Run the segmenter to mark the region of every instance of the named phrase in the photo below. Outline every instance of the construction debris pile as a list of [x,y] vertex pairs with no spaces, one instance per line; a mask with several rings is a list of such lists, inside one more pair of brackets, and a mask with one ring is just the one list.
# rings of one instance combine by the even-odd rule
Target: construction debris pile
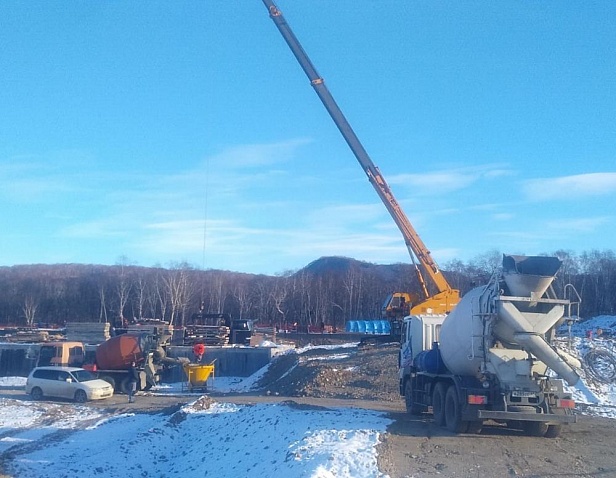
[[267,394],[295,397],[307,396],[325,398],[355,399],[397,402],[401,400],[399,395],[397,374],[383,372],[389,370],[397,370],[398,344],[386,344],[378,347],[363,349],[343,347],[330,349],[314,348],[299,349],[276,357],[270,365],[267,372],[256,385]]

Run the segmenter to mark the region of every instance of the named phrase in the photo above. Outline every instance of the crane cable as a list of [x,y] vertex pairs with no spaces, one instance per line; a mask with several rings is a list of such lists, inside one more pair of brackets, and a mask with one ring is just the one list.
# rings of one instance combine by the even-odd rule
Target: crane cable
[[[205,188],[203,216],[203,236],[202,259],[201,269],[205,272],[206,260],[206,253],[207,231],[208,207],[209,184],[210,182],[210,160],[209,155],[206,159],[205,184]],[[205,282],[203,279],[201,282],[201,307],[202,309],[204,304],[205,288]]]

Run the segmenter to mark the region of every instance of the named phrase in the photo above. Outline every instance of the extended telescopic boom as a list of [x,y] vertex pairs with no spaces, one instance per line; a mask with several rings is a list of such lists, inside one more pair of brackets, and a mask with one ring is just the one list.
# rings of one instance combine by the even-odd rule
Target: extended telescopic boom
[[[370,158],[320,76],[280,11],[271,0],[263,0],[272,19],[309,79],[311,84],[357,159],[367,175],[369,180],[397,225],[401,232],[412,260],[415,265],[423,296],[423,300],[411,309],[411,313],[421,313],[429,310],[435,313],[447,313],[459,302],[459,291],[451,288],[425,245],[402,210],[382,175]],[[413,257],[416,257],[438,292],[430,296],[425,280]]]

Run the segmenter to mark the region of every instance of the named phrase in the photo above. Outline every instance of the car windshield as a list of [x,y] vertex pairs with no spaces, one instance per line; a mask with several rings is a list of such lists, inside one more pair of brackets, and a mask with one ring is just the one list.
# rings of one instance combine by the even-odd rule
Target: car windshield
[[94,380],[97,378],[94,374],[89,371],[85,370],[76,370],[78,371],[73,371],[72,374],[78,382],[84,382],[92,380]]

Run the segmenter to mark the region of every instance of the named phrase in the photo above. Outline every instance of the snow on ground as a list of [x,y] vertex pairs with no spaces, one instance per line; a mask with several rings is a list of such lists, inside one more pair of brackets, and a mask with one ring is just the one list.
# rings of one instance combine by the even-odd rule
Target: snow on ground
[[[15,446],[27,444],[37,441],[60,430],[70,430],[78,428],[85,422],[100,419],[101,413],[86,406],[77,405],[68,410],[60,404],[46,403],[44,407],[28,401],[0,399],[0,454]],[[25,378],[19,377],[7,377],[0,379],[0,387],[21,387],[25,385]]]
[[[314,410],[291,403],[242,406],[212,403],[207,409],[202,409],[198,399],[193,406],[189,405],[172,415],[126,414],[99,422],[59,440],[51,440],[47,445],[14,459],[10,472],[16,476],[59,477],[80,476],[133,477],[162,477],[209,476],[220,478],[246,476],[325,477],[381,477],[377,467],[375,447],[390,421],[380,413],[353,409]],[[27,429],[30,422],[16,419],[16,411],[2,407],[0,417],[4,428]],[[24,440],[7,442],[5,450],[35,437],[24,435]]]
[[[616,316],[601,315],[584,321],[578,321],[571,326],[572,335],[579,337],[586,337],[587,331],[592,331],[595,338],[599,328],[607,335],[614,337],[616,337]],[[564,333],[567,329],[567,325],[563,325],[560,330]]]

